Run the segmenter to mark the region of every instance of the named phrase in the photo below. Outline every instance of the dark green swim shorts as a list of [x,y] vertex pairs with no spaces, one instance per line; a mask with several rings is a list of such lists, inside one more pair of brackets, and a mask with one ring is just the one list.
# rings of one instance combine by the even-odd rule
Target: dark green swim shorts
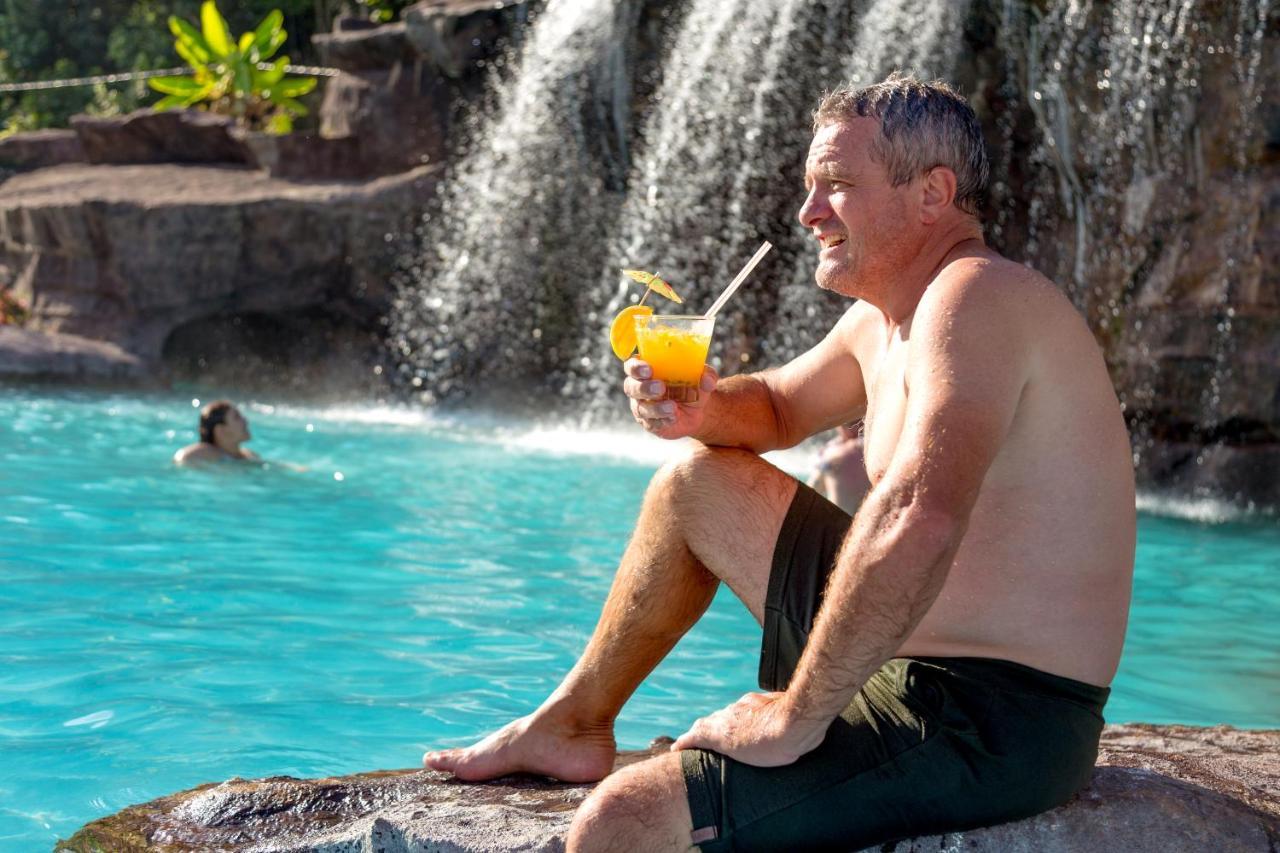
[[[970,829],[1034,815],[1065,802],[1091,779],[1109,690],[1002,660],[975,658],[894,658],[878,671],[831,726],[822,745],[787,767],[757,768],[705,750],[684,750],[682,763],[693,824],[693,841],[704,851],[850,851],[911,837]],[[850,521],[849,516],[802,484],[788,512],[776,546],[767,598],[759,684],[765,690],[785,690],[803,649],[827,578]]]

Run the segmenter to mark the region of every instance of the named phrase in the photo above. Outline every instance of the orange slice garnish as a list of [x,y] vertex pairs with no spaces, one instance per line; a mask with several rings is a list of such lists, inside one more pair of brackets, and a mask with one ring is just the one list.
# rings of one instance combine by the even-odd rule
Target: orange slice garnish
[[650,315],[654,313],[652,307],[644,305],[633,305],[625,308],[616,315],[611,324],[609,335],[610,343],[614,354],[621,360],[627,360],[637,347],[637,337],[635,327],[634,318],[639,315]]
[[669,283],[658,277],[655,274],[640,270],[623,269],[623,273],[634,280],[655,291],[666,298],[678,304],[682,304],[682,300]]

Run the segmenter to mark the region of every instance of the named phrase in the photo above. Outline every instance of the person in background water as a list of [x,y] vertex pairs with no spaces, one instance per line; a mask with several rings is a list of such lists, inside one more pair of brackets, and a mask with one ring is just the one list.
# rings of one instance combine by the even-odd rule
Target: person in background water
[[807,483],[811,488],[852,516],[856,513],[871,485],[866,472],[860,423],[840,425],[837,429],[837,435],[826,444],[820,452],[815,472]]
[[174,453],[173,463],[182,466],[227,461],[238,461],[262,464],[260,457],[241,446],[252,438],[247,421],[236,407],[228,400],[217,400],[206,405],[201,411],[199,423],[199,442],[187,446]]

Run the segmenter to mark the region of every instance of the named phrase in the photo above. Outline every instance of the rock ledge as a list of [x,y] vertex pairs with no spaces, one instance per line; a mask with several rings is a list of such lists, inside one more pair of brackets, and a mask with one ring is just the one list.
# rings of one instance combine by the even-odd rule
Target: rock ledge
[[[160,798],[90,823],[56,849],[60,851],[185,851],[214,849],[250,853],[392,853],[524,851],[561,851],[571,816],[591,786],[559,784],[540,779],[511,777],[480,785],[461,783],[429,771],[401,770],[313,780],[276,777],[251,781],[235,779]],[[1035,818],[975,831],[916,839],[885,847],[900,853],[963,849],[977,853],[1093,853],[1098,850],[1269,853],[1280,849],[1280,731],[1247,731],[1224,727],[1124,725],[1107,727],[1094,780],[1072,802]],[[620,766],[640,759],[665,745],[658,740],[649,751],[622,754]]]

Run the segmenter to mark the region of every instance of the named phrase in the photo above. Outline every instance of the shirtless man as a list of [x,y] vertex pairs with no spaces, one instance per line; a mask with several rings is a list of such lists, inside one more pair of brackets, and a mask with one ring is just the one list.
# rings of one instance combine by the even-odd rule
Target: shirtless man
[[[522,770],[577,782],[603,779],[573,817],[570,851],[857,849],[915,835],[960,830],[1025,817],[1062,803],[1091,778],[1108,686],[1118,665],[1127,618],[1135,537],[1134,485],[1127,432],[1100,351],[1081,317],[1051,282],[987,248],[975,213],[988,170],[980,130],[967,104],[944,86],[896,76],[872,87],[828,95],[817,110],[799,218],[820,244],[818,285],[858,300],[819,345],[781,368],[719,380],[708,370],[699,400],[675,404],[642,361],[630,360],[624,385],[635,418],[658,437],[695,437],[692,453],[655,475],[596,629],[580,660],[541,707],[470,748],[427,753],[425,764],[473,781]],[[726,582],[764,627],[759,692],[699,720],[666,753],[614,773],[613,720],[634,689],[707,608],[720,581]],[[866,464],[873,487],[853,519],[757,455],[864,417]]]
[[251,451],[240,446],[251,439],[247,421],[231,401],[219,400],[208,404],[201,410],[199,428],[200,441],[182,448],[174,454],[173,462],[180,466],[204,464],[225,461],[238,461],[261,462],[260,458]]

